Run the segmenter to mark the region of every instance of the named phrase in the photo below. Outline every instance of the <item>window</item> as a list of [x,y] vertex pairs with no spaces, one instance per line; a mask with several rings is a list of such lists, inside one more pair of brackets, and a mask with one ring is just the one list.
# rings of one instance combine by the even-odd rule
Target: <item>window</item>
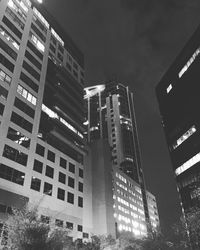
[[50,184],[46,182],[44,184],[44,188],[43,193],[47,195],[52,196],[52,191],[53,187],[52,184]]
[[8,90],[7,90],[3,87],[0,85],[0,97],[6,100],[7,100],[8,92]]
[[71,229],[69,230],[73,230],[73,223],[69,222],[66,222],[66,228]]
[[14,112],[12,112],[11,119],[12,122],[23,128],[29,132],[30,132],[31,134],[32,130],[33,125],[28,121],[19,115]]
[[89,238],[89,234],[84,232],[83,233],[83,238]]
[[28,155],[14,148],[7,145],[4,146],[3,156],[22,165],[25,166],[27,165]]
[[2,22],[16,35],[20,40],[22,37],[22,33],[18,30],[19,29],[14,26],[16,25],[13,25],[13,24],[5,15],[2,20]]
[[51,43],[50,45],[50,49],[55,55],[56,49]]
[[24,183],[25,173],[18,171],[14,169],[3,164],[0,164],[0,178],[5,179],[7,180],[23,186]]
[[0,38],[0,49],[1,49],[6,53],[13,59],[16,60],[17,58],[17,53],[7,44]]
[[47,159],[53,162],[55,162],[55,153],[51,152],[53,151],[48,150]]
[[20,79],[28,86],[36,92],[38,92],[39,87],[38,86],[36,83],[25,74],[22,72],[21,71]]
[[63,183],[64,185],[66,182],[66,175],[60,172],[59,173],[59,182]]
[[58,219],[55,220],[55,225],[59,227],[63,227],[63,221]]
[[28,149],[29,149],[30,145],[30,138],[27,137],[20,132],[10,127],[8,129],[7,138],[20,145]]
[[33,10],[35,14],[42,22],[46,27],[47,28],[49,29],[49,24],[46,20],[41,14],[34,6],[33,9]]
[[[26,21],[26,17],[27,17],[21,9],[11,0],[8,1],[8,6],[13,10],[14,10],[16,14],[17,14],[22,18],[25,23]],[[24,11],[26,8],[26,12],[28,11],[27,8],[23,3],[24,2],[20,2],[19,4],[19,1],[17,1],[20,6],[21,6]]]
[[32,177],[31,184],[31,189],[32,189],[39,192],[40,191],[41,181],[41,180],[35,177]]
[[167,88],[166,92],[167,90],[167,94],[168,93],[171,91],[172,87],[171,83]]
[[47,33],[47,29],[46,28],[34,14],[33,17],[33,18],[35,22],[36,25],[37,23],[37,27],[39,27],[41,31],[43,31],[46,35]]
[[0,68],[0,80],[7,83],[9,85],[10,85],[12,78],[2,70]]
[[64,158],[60,157],[60,166],[65,169],[66,169],[67,163],[67,162]]
[[33,67],[29,65],[26,61],[23,61],[23,68],[37,80],[40,81],[40,75],[37,71],[33,69]]
[[30,32],[31,38],[31,40],[39,51],[44,52],[45,51],[45,47],[43,43],[41,42],[40,41],[37,37]]
[[64,201],[65,199],[65,190],[64,190],[60,188],[58,188],[57,198]]
[[69,172],[74,173],[75,173],[75,165],[69,162]]
[[79,177],[83,178],[83,170],[79,168]]
[[50,39],[55,46],[57,43],[56,39],[51,35],[51,38]]
[[173,149],[175,149],[180,145],[186,140],[193,134],[196,132],[196,128],[197,127],[193,126],[183,134],[173,145]]
[[14,22],[14,23],[18,25],[18,27],[20,27],[23,31],[24,29],[25,24],[24,26],[24,24],[17,16],[8,6],[6,9],[6,12],[9,16]]
[[50,220],[50,217],[48,216],[41,215],[41,221],[44,223],[49,224]]
[[58,49],[63,55],[64,51],[64,49],[59,43],[58,45]]
[[35,159],[34,162],[33,170],[37,172],[42,173],[43,169],[43,163]]
[[3,115],[4,110],[5,106],[1,103],[0,104],[0,115]]
[[78,185],[78,190],[81,192],[83,192],[83,183],[79,182]]
[[83,198],[79,196],[78,197],[78,205],[79,207],[83,207]]
[[68,177],[68,186],[74,188],[74,179],[70,177]]
[[83,228],[81,225],[77,225],[77,231],[78,231],[82,232]]
[[46,38],[42,33],[41,31],[40,33],[40,31],[32,22],[31,27],[31,28],[37,35],[44,43],[46,42]]
[[74,204],[74,194],[70,192],[68,192],[67,195],[67,202],[73,204]]
[[36,153],[40,155],[40,156],[44,156],[45,150],[45,148],[39,144],[37,142],[36,149]]
[[54,173],[54,169],[51,167],[47,165],[46,168],[46,170],[45,175],[51,178],[53,178]]
[[39,50],[29,41],[27,42],[27,46],[39,59],[43,60],[43,56],[41,52],[39,52]]
[[18,98],[16,96],[14,104],[15,108],[16,107],[23,112],[32,118],[34,118],[35,112],[35,110],[30,107],[25,103]]
[[42,66],[40,62],[32,55],[26,50],[25,55],[26,58],[35,66],[40,70],[41,70]]
[[29,102],[34,105],[36,105],[37,100],[38,99],[34,96],[28,91],[23,87],[22,86],[18,84],[17,90],[18,94],[19,94]]
[[63,57],[59,52],[57,55],[59,60],[62,61],[63,61]]

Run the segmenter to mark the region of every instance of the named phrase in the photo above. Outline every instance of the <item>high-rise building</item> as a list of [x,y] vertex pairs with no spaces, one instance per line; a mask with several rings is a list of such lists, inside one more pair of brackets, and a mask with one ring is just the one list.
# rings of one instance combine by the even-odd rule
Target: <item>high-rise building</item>
[[92,224],[85,220],[83,207],[90,212],[89,202],[84,203],[84,170],[85,140],[83,135],[84,129],[83,125],[84,117],[83,93],[84,63],[83,55],[71,39],[38,1],[20,0],[0,0],[0,7],[0,218],[2,222],[5,217],[6,213],[10,213],[13,206],[20,207],[27,201],[31,204],[39,203],[39,212],[46,221],[54,220],[57,225],[63,225],[72,230],[71,236],[75,238],[88,237]]
[[[136,236],[142,236],[147,234],[147,225],[151,224],[151,220],[149,214],[149,205],[147,201],[147,196],[141,163],[140,151],[138,137],[136,121],[134,110],[133,94],[128,87],[116,82],[110,82],[85,88],[85,99],[87,104],[88,118],[85,124],[87,127],[87,138],[91,148],[91,159],[95,158],[91,165],[94,170],[93,177],[95,180],[95,187],[99,181],[102,188],[103,183],[101,181],[104,175],[105,184],[100,195],[98,191],[92,196],[98,199],[98,195],[104,196],[105,213],[108,212],[107,217],[110,219],[106,223],[113,225],[113,220],[109,215],[113,212],[115,224],[115,233],[122,230],[134,232]],[[113,195],[112,203],[109,199],[111,190]],[[107,145],[107,150],[102,150],[102,144]],[[157,223],[155,227],[160,223],[157,215],[156,217]],[[106,209],[106,207],[112,207],[113,211]],[[110,189],[110,183],[112,183],[112,188]],[[102,217],[100,211],[98,216]],[[112,233],[114,230],[114,226],[112,226]],[[100,177],[100,173],[102,173],[102,178]],[[99,173],[100,168],[102,172]]]
[[177,184],[178,191],[180,195],[182,208],[185,212],[191,207],[199,205],[200,189],[200,120],[198,113],[200,109],[199,106],[199,85],[200,75],[199,71],[200,61],[200,26],[182,50],[166,73],[162,78],[156,89],[157,97],[160,109],[161,116],[172,164],[175,177]]

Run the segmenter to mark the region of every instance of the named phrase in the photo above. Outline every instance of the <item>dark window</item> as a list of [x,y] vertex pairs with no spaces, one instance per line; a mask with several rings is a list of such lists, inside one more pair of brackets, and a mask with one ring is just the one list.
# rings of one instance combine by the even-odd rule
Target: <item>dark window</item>
[[55,225],[59,227],[63,227],[63,221],[58,219],[55,220]]
[[68,177],[68,186],[74,188],[74,179],[70,177]]
[[89,238],[89,234],[84,232],[83,233],[83,238]]
[[43,193],[47,195],[52,196],[52,191],[53,187],[52,184],[50,184],[46,182],[44,184],[44,189]]
[[62,53],[64,53],[64,49],[59,43],[58,48],[58,50]]
[[8,95],[8,90],[1,86],[0,87],[0,97],[1,97],[6,100]]
[[34,65],[35,65],[40,71],[42,67],[41,63],[39,63],[37,59],[34,59],[36,58],[32,55],[26,50],[25,55],[26,58]]
[[43,169],[43,163],[35,159],[34,162],[33,170],[37,172],[42,173]]
[[64,190],[60,188],[58,188],[57,198],[64,201],[65,199],[65,190]]
[[77,225],[77,231],[78,231],[82,232],[83,228],[81,225]]
[[24,166],[28,165],[27,164],[28,155],[23,153],[20,151],[14,148],[7,145],[4,146],[3,156],[22,165]]
[[19,115],[14,112],[12,112],[11,119],[12,122],[23,128],[29,132],[30,132],[31,134],[32,130],[33,125],[28,121]]
[[0,178],[2,178],[15,183],[21,185],[25,184],[24,183],[25,173],[18,171],[3,164],[0,164]]
[[69,172],[75,173],[75,165],[69,162]]
[[7,138],[24,147],[29,149],[30,145],[30,138],[27,137],[20,132],[16,130],[11,128],[10,126],[8,129]]
[[32,189],[39,192],[40,191],[41,181],[41,180],[35,177],[32,177],[31,184],[31,189]]
[[73,223],[69,222],[66,222],[66,228],[71,229],[69,230],[73,230]]
[[27,42],[27,46],[33,53],[34,51],[34,53],[39,59],[43,60],[43,56],[42,53],[40,53],[36,47],[29,41]]
[[22,37],[22,33],[15,27],[16,26],[12,24],[8,18],[4,16],[2,22],[14,33],[17,37],[21,39]]
[[59,173],[59,182],[63,183],[64,185],[66,182],[66,175],[60,172]]
[[[2,204],[0,204],[0,213],[6,213],[7,209],[7,206]],[[1,235],[0,234],[0,236],[1,236]]]
[[53,162],[55,162],[55,153],[51,152],[53,151],[48,150],[47,159]]
[[31,26],[32,30],[40,37],[43,42],[46,42],[46,38],[42,33],[41,31],[40,33],[40,31],[32,22]]
[[25,61],[23,61],[23,68],[37,80],[40,81],[40,74],[35,70]]
[[12,58],[15,60],[17,59],[17,53],[7,44],[1,39],[0,40],[0,49],[1,49],[5,52]]
[[0,63],[4,66],[10,71],[13,73],[14,69],[14,64],[11,63],[5,56],[0,53]]
[[62,61],[63,61],[63,57],[59,52],[57,55],[59,60]]
[[79,168],[79,177],[83,178],[83,170]]
[[50,39],[55,46],[57,42],[56,40],[52,35]]
[[12,17],[11,18],[14,22],[16,24],[23,30],[25,25],[24,24],[17,16],[8,6],[6,9],[6,13],[10,16],[8,17]]
[[46,167],[46,171],[45,175],[51,178],[53,178],[54,173],[54,169],[51,167],[47,165]]
[[3,115],[4,110],[5,106],[1,103],[0,104],[0,115]]
[[56,48],[51,44],[50,45],[50,49],[54,54],[56,52]]
[[28,86],[36,92],[38,92],[38,88],[39,88],[37,84],[25,74],[22,72],[21,71],[20,79]]
[[36,153],[40,155],[40,156],[44,156],[45,150],[45,148],[39,144],[37,142],[36,149]]
[[49,224],[50,220],[50,217],[48,216],[41,215],[41,221],[44,223]]
[[74,204],[74,194],[70,192],[68,192],[67,197],[67,202],[73,204]]
[[33,16],[35,22],[40,29],[45,32],[45,35],[47,33],[47,29],[46,28],[40,21],[36,16]]
[[67,162],[64,158],[60,157],[60,166],[65,169],[66,169],[67,163]]
[[14,106],[18,108],[18,109],[22,111],[26,114],[32,118],[34,118],[35,113],[34,108],[33,110],[30,106],[29,108],[29,105],[25,103],[18,98],[16,97],[15,99]]
[[82,197],[78,197],[78,205],[79,207],[83,207],[83,198]]
[[83,192],[83,183],[79,182],[78,185],[78,190],[81,192]]

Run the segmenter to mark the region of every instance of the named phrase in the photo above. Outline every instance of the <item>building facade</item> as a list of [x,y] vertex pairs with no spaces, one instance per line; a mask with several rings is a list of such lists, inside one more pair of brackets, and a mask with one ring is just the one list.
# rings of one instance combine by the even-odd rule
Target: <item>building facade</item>
[[199,131],[200,127],[200,119],[198,115],[199,109],[199,97],[198,93],[200,74],[199,75],[200,57],[199,58],[200,50],[200,29],[199,27],[185,46],[164,76],[162,78],[156,89],[157,97],[160,109],[161,116],[172,164],[175,177],[177,184],[177,188],[180,195],[181,203],[184,212],[193,207],[194,206],[199,206],[200,188],[200,135]]
[[[34,1],[24,0],[0,0],[0,7],[0,217],[2,221],[14,206],[20,207],[24,201],[34,205],[39,202],[39,212],[46,221],[54,220],[57,225],[65,226],[71,230],[71,236],[75,238],[88,238],[92,225],[83,213],[84,201],[84,156],[86,155],[83,123],[84,119],[83,98],[84,62],[83,55],[70,38],[56,22],[43,6]],[[90,204],[86,201],[86,209]]]
[[[148,208],[149,208],[141,163],[140,151],[135,114],[134,109],[133,95],[128,87],[116,82],[110,82],[85,88],[85,99],[87,104],[88,118],[85,124],[87,127],[87,139],[92,149],[98,141],[106,140],[110,149],[106,151],[110,156],[109,160],[101,167],[111,166],[109,168],[112,173],[110,181],[112,183],[113,201],[115,224],[115,229],[116,236],[119,231],[123,230],[132,232],[137,236],[144,236],[147,232],[147,225],[151,224]],[[99,155],[100,153],[104,159],[104,153],[99,150]],[[91,165],[95,168],[95,163]]]

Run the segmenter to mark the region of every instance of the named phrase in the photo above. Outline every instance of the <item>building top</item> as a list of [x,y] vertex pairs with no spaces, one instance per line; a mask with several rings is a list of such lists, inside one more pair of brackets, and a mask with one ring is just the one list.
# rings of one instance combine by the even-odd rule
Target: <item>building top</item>
[[31,0],[31,2],[29,0],[25,0],[25,1],[30,7],[30,3],[32,5],[32,9],[34,6],[45,18],[49,25],[49,29],[53,29],[54,34],[56,35],[62,44],[65,48],[65,49],[69,51],[70,53],[74,58],[79,63],[82,68],[84,68],[84,58],[83,54],[80,49],[79,49],[71,38],[62,27],[55,19],[47,10],[41,0]]

